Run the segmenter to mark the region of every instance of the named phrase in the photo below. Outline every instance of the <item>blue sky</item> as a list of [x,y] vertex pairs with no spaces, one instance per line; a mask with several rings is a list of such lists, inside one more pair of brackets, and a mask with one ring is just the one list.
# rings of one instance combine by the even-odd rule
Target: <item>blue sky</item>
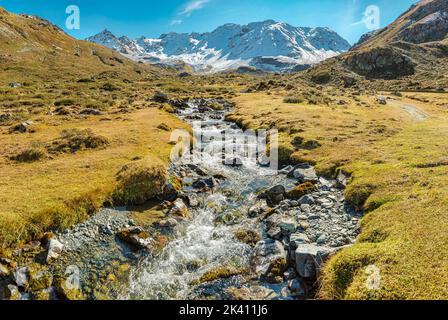
[[106,28],[119,36],[127,35],[133,38],[144,35],[150,37],[158,37],[165,32],[202,32],[211,31],[218,26],[229,22],[242,24],[270,19],[289,23],[296,26],[326,26],[336,31],[351,43],[356,42],[362,34],[369,31],[364,23],[356,23],[363,19],[363,13],[369,5],[375,5],[380,8],[381,26],[389,24],[414,3],[418,0],[125,0],[0,0],[0,5],[10,11],[17,13],[24,13],[35,14],[45,18],[65,29],[65,21],[67,17],[65,10],[68,5],[76,5],[80,8],[81,26],[80,30],[65,30],[71,35],[78,38],[84,38],[97,33]]

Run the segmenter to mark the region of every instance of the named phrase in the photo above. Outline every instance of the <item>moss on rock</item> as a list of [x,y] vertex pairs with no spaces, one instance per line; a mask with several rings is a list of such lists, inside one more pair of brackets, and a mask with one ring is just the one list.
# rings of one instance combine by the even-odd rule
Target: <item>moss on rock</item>
[[142,204],[151,199],[161,194],[165,185],[167,177],[166,167],[159,163],[154,163],[146,159],[142,159],[142,160],[125,165],[117,175],[117,186],[113,194],[113,199],[115,204],[129,205],[136,204]]
[[191,282],[191,285],[195,285],[194,286],[214,281],[220,279],[226,279],[243,273],[247,271],[246,270],[242,268],[222,267],[218,267],[209,271],[204,274],[198,279]]
[[296,187],[288,192],[287,193],[286,195],[288,199],[297,200],[304,196],[305,195],[315,190],[315,186],[310,182],[306,182]]
[[261,240],[261,236],[260,235],[257,231],[246,229],[239,229],[234,232],[236,239],[243,243],[244,243],[253,247]]

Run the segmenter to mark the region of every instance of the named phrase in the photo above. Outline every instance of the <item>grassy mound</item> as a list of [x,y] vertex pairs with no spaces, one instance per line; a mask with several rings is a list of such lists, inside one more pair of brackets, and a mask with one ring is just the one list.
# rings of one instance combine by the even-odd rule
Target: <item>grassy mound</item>
[[167,172],[165,166],[160,163],[156,163],[151,159],[144,159],[139,161],[128,164],[124,166],[117,176],[117,186],[113,194],[113,199],[115,204],[127,205],[134,204],[142,204],[158,195],[162,192],[167,179]]

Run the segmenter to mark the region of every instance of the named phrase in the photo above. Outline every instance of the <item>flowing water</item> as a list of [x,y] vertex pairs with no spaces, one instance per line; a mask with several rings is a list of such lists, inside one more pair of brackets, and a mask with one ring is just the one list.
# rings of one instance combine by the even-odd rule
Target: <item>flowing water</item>
[[[254,229],[260,229],[260,225],[246,217],[249,208],[257,202],[256,193],[270,186],[280,183],[289,184],[293,183],[283,176],[279,176],[268,168],[262,167],[251,159],[242,159],[243,166],[234,167],[223,164],[222,145],[232,141],[213,141],[202,146],[209,151],[202,154],[202,160],[197,164],[207,172],[219,173],[227,179],[210,193],[197,193],[202,200],[199,208],[191,209],[193,216],[192,220],[178,228],[176,239],[171,242],[159,256],[146,258],[132,273],[130,280],[129,291],[124,298],[141,299],[177,299],[198,298],[199,291],[191,283],[207,272],[220,267],[244,268],[249,270],[252,251],[251,247],[236,240],[233,231],[244,226]],[[226,130],[233,133],[239,132],[234,124],[224,121],[224,113],[213,112],[209,113],[200,112],[194,104],[188,109],[183,111],[179,116],[184,119],[202,119],[202,135],[209,137]],[[227,284],[218,284],[217,290],[222,290],[221,285],[225,286],[234,284],[242,279],[230,279]],[[218,223],[220,217],[226,223]],[[195,191],[187,189],[187,193]],[[235,148],[242,147],[236,144]]]
[[[173,228],[149,228],[149,231],[161,232],[169,237],[170,241],[162,251],[157,253],[141,250],[135,251],[116,236],[119,231],[135,225],[132,214],[124,208],[114,208],[104,209],[87,221],[57,235],[64,247],[64,253],[54,268],[56,273],[67,275],[67,270],[78,270],[82,291],[93,299],[102,298],[101,294],[114,299],[193,299],[215,298],[222,299],[232,298],[226,289],[231,287],[250,289],[249,298],[291,298],[291,288],[298,277],[294,268],[294,261],[278,286],[262,282],[258,271],[266,266],[266,248],[260,251],[236,239],[235,232],[242,229],[257,231],[263,240],[277,239],[276,245],[282,246],[280,251],[289,250],[290,234],[278,236],[272,233],[273,227],[257,218],[249,218],[248,213],[252,207],[266,207],[266,200],[260,200],[257,196],[260,192],[274,186],[282,185],[288,190],[297,184],[297,180],[289,179],[284,170],[280,172],[258,164],[254,157],[243,157],[237,152],[239,159],[232,165],[223,164],[223,159],[232,159],[235,155],[232,150],[246,151],[245,156],[253,156],[254,139],[249,139],[245,142],[231,137],[241,132],[235,124],[225,121],[225,113],[231,111],[230,105],[220,112],[204,107],[204,102],[193,101],[179,108],[179,117],[194,125],[199,120],[201,124],[201,132],[206,141],[199,149],[205,151],[194,155],[192,162],[184,158],[170,164],[170,173],[184,179],[183,198],[190,206],[191,219],[177,219],[178,224]],[[302,204],[298,201],[284,201],[273,210],[277,229],[280,223],[296,225],[305,218],[307,227],[295,228],[303,233],[305,229],[311,243],[337,248],[353,243],[359,226],[359,216],[348,209],[344,202],[342,191],[334,187],[334,183],[320,178],[316,189],[312,194],[312,204]],[[110,273],[115,274],[116,266],[131,265],[129,277],[126,276],[117,283],[109,283]],[[216,281],[201,278],[218,270],[231,270],[234,276],[217,277]],[[212,186],[206,190],[195,185],[198,181]],[[218,138],[222,132],[231,133],[224,139]],[[194,206],[191,202],[192,197],[198,200]],[[223,151],[223,146],[233,146]]]

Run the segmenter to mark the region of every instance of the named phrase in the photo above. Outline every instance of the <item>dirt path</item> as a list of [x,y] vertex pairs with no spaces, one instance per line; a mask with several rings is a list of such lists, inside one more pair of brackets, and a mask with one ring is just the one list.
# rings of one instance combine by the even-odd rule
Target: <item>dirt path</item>
[[401,102],[402,101],[393,100],[389,100],[389,104],[400,107],[402,109],[408,113],[415,121],[423,121],[427,119],[429,117],[428,114],[423,111],[417,107],[413,105]]

